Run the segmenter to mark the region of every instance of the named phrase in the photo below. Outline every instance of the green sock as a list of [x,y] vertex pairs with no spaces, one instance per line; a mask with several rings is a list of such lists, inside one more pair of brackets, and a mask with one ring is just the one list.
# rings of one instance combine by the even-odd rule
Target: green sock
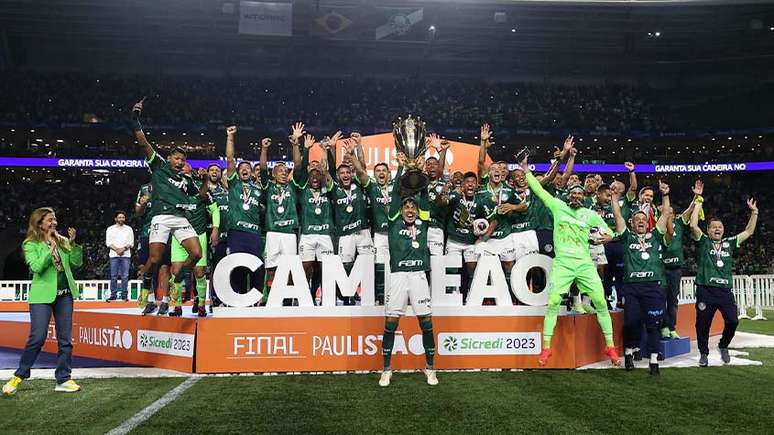
[[562,297],[558,292],[553,292],[549,294],[549,298],[544,319],[543,334],[543,349],[549,349],[551,346],[552,335],[556,325],[558,312]]
[[433,368],[433,362],[435,350],[435,344],[433,332],[432,327],[432,319],[426,319],[420,322],[420,326],[422,331],[422,336],[423,346],[425,350],[426,362],[426,368],[432,370]]
[[202,277],[196,277],[196,287],[197,295],[199,302],[199,304],[203,306],[205,304],[207,283],[206,279],[203,275]]
[[614,347],[612,320],[605,301],[604,295],[604,291],[595,291],[589,295],[596,312],[598,323],[599,323],[606,341],[606,346],[610,347]]
[[395,332],[397,328],[397,321],[389,321],[385,323],[385,329],[383,334],[382,343],[382,349],[384,365],[384,370],[386,371],[391,369],[391,356],[394,344],[395,336]]

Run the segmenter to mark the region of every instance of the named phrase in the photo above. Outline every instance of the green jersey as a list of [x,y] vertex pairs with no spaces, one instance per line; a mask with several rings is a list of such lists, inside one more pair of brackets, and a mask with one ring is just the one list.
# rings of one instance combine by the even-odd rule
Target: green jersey
[[196,188],[191,177],[181,172],[175,172],[166,160],[162,159],[155,151],[146,161],[152,173],[152,190],[154,193],[154,200],[152,206],[153,215],[172,215],[181,217],[185,217],[185,210],[191,210],[191,204],[190,197],[196,195]]
[[[229,196],[228,191],[218,184],[214,186],[210,185],[209,193],[217,205],[220,215],[220,220],[219,233],[223,234],[228,231],[229,203]],[[208,225],[208,229],[212,229],[212,221]]]
[[607,225],[611,228],[616,228],[616,222],[615,217],[613,213],[612,205],[609,203],[603,205],[599,203],[595,203],[591,208],[600,215]]
[[390,220],[388,235],[390,258],[390,272],[401,272],[424,271],[430,270],[430,256],[427,242],[428,222],[417,218],[412,226],[407,225],[400,214],[401,202],[399,189],[394,189],[392,194],[389,212]]
[[534,229],[533,222],[530,218],[529,209],[535,201],[536,198],[532,198],[531,191],[527,188],[523,189],[519,188],[514,188],[514,190],[524,204],[525,203],[529,208],[523,212],[514,212],[510,214],[511,228],[511,233],[516,233],[528,231]]
[[334,202],[334,218],[336,229],[336,235],[341,236],[355,233],[367,227],[366,208],[366,198],[362,188],[357,183],[353,181],[347,188],[338,183],[335,183],[332,191],[332,198]]
[[665,283],[665,278],[662,257],[663,248],[666,246],[663,235],[657,228],[640,236],[627,228],[620,234],[620,239],[623,246],[624,254],[624,283],[652,282],[656,281],[660,283]]
[[264,185],[267,213],[267,232],[294,233],[299,226],[299,220],[298,211],[296,206],[301,196],[301,189],[292,181],[285,184],[281,184],[274,181],[270,181]]
[[[202,234],[206,232],[210,221],[209,216],[212,216],[212,223],[219,227],[220,225],[220,213],[217,204],[208,191],[204,199],[195,196],[191,197],[191,204],[193,208],[186,211],[186,217],[189,222],[197,234]],[[197,190],[201,187],[201,183],[195,182]]]
[[724,238],[716,243],[704,234],[697,240],[696,258],[697,256],[697,271],[696,284],[707,286],[725,288],[731,289],[733,285],[732,270],[732,259],[734,254],[738,251],[740,244],[737,236]]
[[475,205],[474,197],[469,200],[465,198],[464,194],[455,191],[450,193],[448,210],[449,214],[447,221],[446,233],[450,239],[460,243],[469,244],[475,243],[476,237],[473,233],[473,220]]
[[592,228],[596,227],[608,234],[612,234],[611,230],[597,213],[585,207],[574,209],[560,199],[552,197],[540,184],[538,180],[529,172],[526,177],[532,191],[547,207],[553,217],[553,237],[556,257],[555,261],[563,259],[592,263],[589,248],[589,233]]
[[428,199],[427,209],[430,213],[430,226],[433,228],[443,229],[445,225],[446,215],[446,208],[440,201],[444,188],[448,184],[444,179],[439,179],[430,182],[427,187]]
[[264,193],[260,186],[255,184],[250,181],[244,182],[238,178],[236,171],[229,176],[228,204],[229,220],[229,226],[230,230],[243,231],[261,235],[260,218],[265,208],[264,203]]
[[154,215],[152,210],[152,184],[148,183],[141,186],[137,194],[136,205],[139,206],[141,197],[147,196],[151,198],[145,204],[142,219],[141,238],[148,238],[150,233],[151,222]]
[[[530,189],[525,189],[528,193],[527,198],[529,202],[528,209],[528,213],[532,229],[537,230],[553,230],[553,219],[551,213],[542,200],[541,200],[534,195]],[[548,186],[544,188],[549,194],[553,195],[556,193],[556,189],[552,186]]]
[[673,221],[674,231],[672,242],[664,251],[662,256],[662,260],[666,269],[677,269],[681,268],[684,262],[683,241],[684,234],[688,231],[688,225],[681,216],[677,216]]
[[475,200],[475,209],[474,216],[477,218],[484,218],[498,223],[495,229],[490,236],[496,239],[503,239],[511,234],[511,222],[508,215],[502,215],[497,213],[497,206],[503,204],[520,204],[521,200],[517,193],[503,182],[497,188],[493,188],[490,184],[487,184],[476,193]]
[[366,186],[366,190],[371,206],[373,231],[376,233],[387,233],[389,224],[388,208],[389,209],[391,195],[393,191],[398,188],[394,179],[384,187],[380,186],[374,179],[370,179]]
[[327,185],[319,189],[314,189],[307,183],[306,187],[302,189],[299,198],[301,234],[318,234],[331,235],[334,227],[333,220],[333,210],[330,198],[331,189],[334,187],[332,182]]

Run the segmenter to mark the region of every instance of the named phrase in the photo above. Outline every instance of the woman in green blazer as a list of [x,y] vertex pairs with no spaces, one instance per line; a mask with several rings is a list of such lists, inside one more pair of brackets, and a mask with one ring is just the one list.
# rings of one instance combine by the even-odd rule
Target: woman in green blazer
[[28,298],[31,330],[17,370],[14,375],[3,387],[3,394],[10,395],[15,393],[19,384],[30,375],[30,370],[40,352],[47,336],[49,320],[54,314],[56,335],[58,346],[58,360],[55,375],[57,383],[54,391],[73,392],[80,390],[80,386],[71,379],[73,300],[80,295],[72,275],[72,267],[81,267],[83,260],[83,249],[74,243],[76,235],[75,229],[68,227],[68,238],[57,233],[57,220],[53,209],[45,207],[34,210],[30,218],[26,238],[23,243],[24,258],[33,275]]

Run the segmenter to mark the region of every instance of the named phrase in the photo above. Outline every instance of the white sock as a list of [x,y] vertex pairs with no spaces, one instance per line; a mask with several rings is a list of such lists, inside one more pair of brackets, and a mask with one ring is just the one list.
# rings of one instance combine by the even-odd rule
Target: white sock
[[658,353],[651,353],[650,356],[650,363],[653,364],[658,364]]
[[168,296],[164,296],[162,299],[162,302],[167,303],[169,303],[169,298]]
[[632,355],[633,353],[633,349],[631,348],[625,348],[625,355]]
[[573,298],[573,304],[574,306],[578,306],[581,305],[581,296],[579,295],[574,295]]

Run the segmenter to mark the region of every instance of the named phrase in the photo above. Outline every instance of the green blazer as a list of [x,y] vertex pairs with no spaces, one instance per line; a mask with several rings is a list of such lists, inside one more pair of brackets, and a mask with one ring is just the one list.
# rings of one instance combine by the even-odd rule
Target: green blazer
[[[29,304],[51,303],[56,299],[57,289],[57,271],[52,256],[46,243],[41,241],[27,241],[23,243],[24,260],[32,272],[33,276],[28,298]],[[74,299],[79,296],[79,291],[72,274],[71,267],[80,267],[83,262],[83,251],[81,246],[73,244],[69,251],[58,248],[62,264]]]

